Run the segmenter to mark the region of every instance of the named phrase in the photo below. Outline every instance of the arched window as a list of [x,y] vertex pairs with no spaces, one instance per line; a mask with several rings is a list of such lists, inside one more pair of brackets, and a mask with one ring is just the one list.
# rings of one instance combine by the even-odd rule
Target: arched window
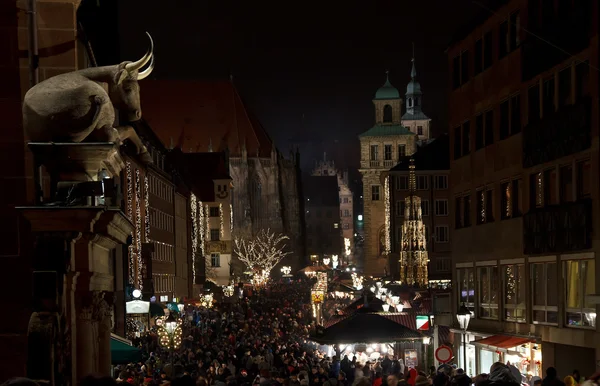
[[392,108],[390,105],[385,105],[383,111],[383,122],[387,122],[391,123],[393,119]]
[[417,96],[414,101],[415,105],[415,107],[419,106],[419,99]]
[[407,101],[407,103],[408,107],[412,107],[412,98],[409,97]]
[[250,190],[250,194],[251,214],[253,222],[257,222],[258,219],[262,217],[261,214],[262,209],[261,206],[262,185],[259,176],[254,176],[251,183]]

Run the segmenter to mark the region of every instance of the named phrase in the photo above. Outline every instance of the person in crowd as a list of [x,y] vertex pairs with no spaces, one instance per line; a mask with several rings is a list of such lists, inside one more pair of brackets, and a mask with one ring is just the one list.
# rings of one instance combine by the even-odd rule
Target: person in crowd
[[581,376],[579,370],[575,369],[572,373],[572,377],[574,378],[576,384],[580,384],[581,382]]
[[565,386],[565,383],[563,382],[558,378],[556,369],[553,367],[548,367],[546,371],[546,377],[543,379],[542,386]]

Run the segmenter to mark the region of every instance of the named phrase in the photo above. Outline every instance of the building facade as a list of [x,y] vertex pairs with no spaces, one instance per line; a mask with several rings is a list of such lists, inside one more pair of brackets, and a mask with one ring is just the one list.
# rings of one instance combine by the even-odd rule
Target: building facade
[[348,175],[347,171],[341,172],[335,168],[335,164],[333,160],[328,160],[325,153],[322,161],[315,162],[315,167],[311,174],[314,176],[337,176],[339,195],[339,209],[343,241],[343,253],[339,256],[346,263],[350,264],[354,263],[354,209],[354,198],[353,193],[350,189]]
[[[229,157],[229,172],[233,185],[233,210],[234,232],[233,237],[252,237],[263,228],[290,236],[288,247],[292,254],[285,258],[283,264],[300,270],[305,261],[303,205],[298,154],[291,154],[288,159],[279,152],[258,120],[248,112],[232,82],[226,81],[203,82],[197,81],[168,81],[148,80],[141,96],[146,118],[163,142],[176,144],[187,153],[228,151]],[[234,257],[233,265],[237,275],[241,275],[244,269]],[[173,96],[165,101],[165,95]]]
[[339,191],[338,178],[335,174],[325,176],[310,176],[305,178],[304,183],[305,207],[305,215],[307,242],[306,240],[308,254],[314,263],[323,264],[323,259],[327,258],[331,259],[333,255],[342,256],[343,247],[341,221],[339,199]]
[[420,111],[421,95],[420,86],[416,79],[416,73],[413,60],[413,77],[407,88],[407,94],[411,99],[411,106],[407,108],[407,113],[401,117],[402,100],[398,91],[390,82],[388,78],[383,86],[377,91],[373,102],[375,109],[375,125],[359,136],[361,148],[361,164],[360,169],[363,185],[364,273],[371,275],[382,275],[389,271],[387,256],[391,249],[386,247],[385,226],[385,202],[388,192],[382,178],[382,174],[397,164],[402,157],[411,155],[417,150],[417,141],[429,139],[429,119]]
[[[454,224],[451,231],[455,309],[464,304],[473,314],[466,336],[466,361],[460,362],[471,375],[487,371],[494,361],[516,363],[522,372],[542,376],[546,367],[555,366],[562,377],[577,369],[586,374],[595,372],[600,355],[600,336],[596,322],[599,268],[597,263],[600,241],[596,231],[600,218],[598,211],[600,188],[598,180],[599,86],[597,69],[599,64],[598,3],[593,1],[561,1],[513,0],[504,2],[493,12],[506,18],[485,16],[457,38],[448,50],[450,94],[449,98],[451,157],[450,173],[451,215]],[[551,45],[536,36],[544,36]]]
[[[398,263],[400,255],[403,250],[403,229],[405,225],[407,212],[407,203],[406,199],[412,195],[419,198],[421,211],[419,220],[423,226],[423,243],[419,242],[428,254],[428,285],[435,288],[444,288],[450,286],[451,276],[451,249],[450,230],[451,226],[449,184],[449,139],[447,135],[443,135],[418,148],[417,153],[403,159],[393,168],[389,170],[390,186],[390,230],[391,244],[390,271],[393,276],[397,278],[399,272]],[[414,163],[415,189],[411,194],[410,163],[412,159]],[[408,221],[417,221],[417,219],[408,219]]]

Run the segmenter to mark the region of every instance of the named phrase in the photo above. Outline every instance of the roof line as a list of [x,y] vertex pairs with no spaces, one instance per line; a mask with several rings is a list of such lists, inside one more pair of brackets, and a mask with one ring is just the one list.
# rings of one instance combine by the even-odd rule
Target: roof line
[[[233,113],[234,123],[234,127],[237,138],[237,145],[239,148],[240,144],[240,140],[239,127],[237,117],[237,108],[235,99],[237,94],[234,83],[233,82],[233,76],[230,76],[230,83],[232,90]],[[233,151],[238,150],[236,149],[232,149]],[[241,149],[239,149],[240,151],[241,153]]]
[[[244,114],[249,124],[252,129],[252,134],[253,134],[258,145],[258,150],[256,151],[260,152],[261,143],[256,133],[256,129],[253,124],[246,110],[246,108],[244,108]],[[237,90],[232,84],[234,94],[243,106],[245,107]],[[238,133],[238,145],[239,143],[239,132]],[[237,124],[237,118],[236,120],[236,126]],[[235,100],[234,99],[234,104],[235,104]],[[238,129],[239,130],[239,126]]]

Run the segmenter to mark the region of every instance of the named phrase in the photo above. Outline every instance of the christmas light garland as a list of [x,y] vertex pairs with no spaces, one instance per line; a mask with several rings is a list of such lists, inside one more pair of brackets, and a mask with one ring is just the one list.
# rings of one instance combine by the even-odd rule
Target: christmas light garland
[[192,193],[190,199],[190,205],[192,221],[192,269],[193,283],[196,284],[196,256],[198,245],[198,219],[197,200],[196,196]]
[[390,195],[389,176],[387,176],[384,183],[385,215],[384,222],[385,230],[384,228],[385,238],[385,255],[389,255],[391,251],[390,218]]
[[150,243],[150,217],[149,210],[150,212],[149,193],[149,181],[147,176],[144,176],[144,211],[145,231],[144,238],[146,243]]
[[234,223],[233,210],[233,206],[234,205],[230,204],[230,229],[231,233],[233,233]]
[[210,216],[209,207],[207,204],[205,207],[206,229],[206,240],[210,240]]
[[200,253],[203,257],[204,255],[205,243],[204,231],[205,223],[205,218],[203,210],[203,202],[198,200],[196,209],[198,214],[198,235],[200,243],[199,248],[200,246]]
[[[127,161],[126,164],[126,172],[127,194],[127,204],[126,210],[128,219],[132,221],[133,211],[133,183],[131,166],[131,162]],[[133,243],[128,247],[129,268],[128,283],[133,285],[134,283],[135,272],[134,259],[134,248]],[[132,238],[134,237],[133,231],[131,234]]]
[[143,289],[142,270],[142,256],[141,252],[142,248],[142,232],[141,209],[141,203],[142,199],[140,171],[139,169],[136,169],[135,185],[136,205],[136,212],[135,210],[136,219],[135,223],[136,249],[137,266],[136,273],[137,274],[135,280],[137,289],[141,290]]
[[221,202],[219,205],[220,227],[220,232],[221,238],[224,238],[224,215],[223,206]]

